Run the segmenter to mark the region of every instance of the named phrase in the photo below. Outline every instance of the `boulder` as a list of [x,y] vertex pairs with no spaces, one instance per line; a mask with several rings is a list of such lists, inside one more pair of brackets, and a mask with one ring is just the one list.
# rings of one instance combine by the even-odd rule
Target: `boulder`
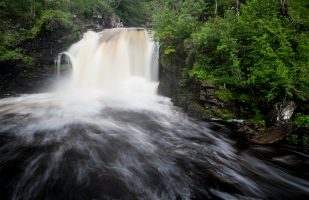
[[250,126],[244,125],[243,125],[235,131],[238,131],[236,132],[246,135],[256,135],[257,133],[257,131],[253,130]]
[[250,140],[255,143],[260,144],[272,144],[277,142],[283,139],[292,132],[293,128],[289,125],[283,125],[285,126],[277,127],[273,127],[269,128],[264,131],[260,132],[259,134],[251,135],[251,136]]
[[295,102],[291,101],[287,101],[283,102],[280,102],[275,104],[273,110],[272,109],[268,115],[268,124],[272,126],[279,127],[286,124],[291,118],[296,108],[297,107]]
[[218,101],[214,95],[215,87],[214,85],[210,84],[202,83],[201,85],[200,96],[199,98],[202,103],[206,106],[204,107],[210,107],[207,105],[211,105],[220,106],[220,102]]

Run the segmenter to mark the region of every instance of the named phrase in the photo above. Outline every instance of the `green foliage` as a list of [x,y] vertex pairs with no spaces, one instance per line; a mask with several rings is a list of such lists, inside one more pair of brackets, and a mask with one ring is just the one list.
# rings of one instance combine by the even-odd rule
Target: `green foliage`
[[197,70],[190,71],[192,72],[191,76],[196,77],[201,80],[206,80],[207,76],[204,70],[200,69],[195,69]]
[[297,145],[298,143],[298,135],[294,134],[290,134],[288,138],[287,137],[287,141],[291,144]]
[[115,12],[114,11],[112,7],[113,1],[109,0],[60,0],[62,1],[56,0],[45,0],[45,8],[49,9],[50,10],[61,10],[67,13],[69,13],[87,16],[87,17],[91,17],[93,15],[104,14],[111,15]]
[[308,147],[309,145],[309,135],[305,135],[307,134],[303,135],[302,140],[302,145]]
[[1,51],[0,58],[0,63],[12,61],[13,62],[22,62],[26,67],[30,67],[32,66],[34,61],[33,60],[31,57],[26,56],[23,54],[21,49],[9,50],[2,46],[0,46],[0,53]]
[[165,49],[169,53],[171,48],[174,51],[180,50],[184,48],[184,40],[190,36],[195,29],[197,25],[196,13],[195,13],[189,8],[196,7],[202,3],[202,1],[192,1],[189,7],[188,2],[184,1],[184,3],[177,3],[177,8],[184,12],[180,12],[171,10],[175,5],[169,3],[171,2],[166,2],[158,12],[154,14],[152,22],[152,26],[155,31],[155,37],[160,41],[165,53]]
[[234,100],[234,96],[232,92],[229,90],[223,87],[219,87],[215,92],[216,99],[217,97],[220,101],[225,102],[230,102]]
[[293,124],[297,126],[298,127],[309,127],[309,115],[307,115],[297,114],[294,120],[293,119]]
[[296,145],[300,144],[299,145],[305,146],[303,147],[308,147],[309,145],[309,135],[305,134],[301,136],[300,136],[296,134],[291,134],[287,137],[287,141],[291,144]]
[[72,27],[73,25],[72,19],[71,18],[69,14],[59,10],[44,10],[41,15],[41,16],[36,23],[33,29],[30,31],[31,37],[35,37],[39,32],[43,30],[46,31],[52,31],[54,30],[62,27],[68,29]]
[[[302,1],[292,0],[283,9],[277,0],[249,0],[239,6],[239,13],[235,8],[235,1],[218,1],[218,13],[214,16],[214,1],[196,1],[186,0],[177,2],[170,0],[160,1],[164,2],[154,15],[152,22],[156,37],[161,43],[161,47],[165,53],[171,56],[181,56],[183,61],[190,60],[190,66],[185,62],[181,65],[190,68],[187,73],[203,81],[211,81],[219,85],[225,84],[228,91],[235,94],[226,94],[220,89],[217,94],[224,102],[233,96],[235,102],[250,108],[262,110],[266,107],[270,108],[276,102],[284,100],[291,100],[305,102],[309,102],[309,27],[308,13],[309,3]],[[282,10],[286,8],[286,12],[282,14]]]
[[227,109],[220,108],[216,108],[214,111],[214,113],[215,113],[217,117],[224,119],[231,119],[235,118],[235,117],[234,113],[233,113]]
[[127,0],[123,1],[115,0],[109,0],[111,5],[115,5],[113,7],[115,10],[115,12],[122,20],[127,26],[136,26],[140,27],[142,25],[140,24],[145,24],[145,23],[150,16],[151,10],[150,12],[150,8],[147,3],[149,1],[145,0],[137,0],[139,1],[133,0]]
[[265,115],[263,115],[263,114],[259,109],[255,108],[253,109],[254,113],[254,114],[255,115],[251,116],[250,120],[248,120],[248,122],[259,126],[261,127],[265,127],[266,126],[266,122]]
[[165,48],[164,53],[165,55],[169,55],[175,53],[176,51],[173,47],[169,46]]
[[94,19],[103,18],[103,19],[115,17],[119,17],[126,24],[140,26],[140,23],[145,23],[146,19],[150,12],[148,7],[149,1],[147,0],[142,0],[138,1],[132,0],[53,0],[0,0],[0,69],[8,68],[8,65],[15,66],[27,66],[33,65],[34,59],[24,55],[25,50],[23,45],[25,42],[35,38],[42,34],[50,33],[60,29],[70,30],[68,35],[62,38],[68,38],[76,34],[78,27],[73,23],[73,18],[91,23]]
[[[46,10],[42,9],[42,4],[40,7],[39,2],[27,1],[23,2],[17,1],[11,4],[8,3],[8,1],[4,1],[2,5],[4,10],[1,14],[4,20],[1,25],[0,30],[0,53],[0,69],[2,64],[5,68],[9,64],[17,66],[28,67],[33,66],[34,62],[33,58],[29,57],[24,54],[25,51],[22,44],[27,40],[35,38],[41,32],[52,31],[59,28],[71,29],[73,26],[72,20],[69,13],[59,10]],[[10,13],[8,9],[12,9]],[[26,9],[21,11],[21,8]],[[30,4],[23,4],[27,2]],[[25,18],[28,21],[24,21]]]

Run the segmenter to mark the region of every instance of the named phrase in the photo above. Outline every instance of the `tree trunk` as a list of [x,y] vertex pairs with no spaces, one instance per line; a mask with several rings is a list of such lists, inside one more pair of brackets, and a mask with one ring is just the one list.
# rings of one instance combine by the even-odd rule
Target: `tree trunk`
[[287,0],[280,0],[280,3],[281,13],[283,16],[287,16],[288,15],[287,10]]
[[236,0],[236,16],[239,16],[240,15],[239,10],[240,3],[239,0]]
[[215,0],[215,15],[217,15],[217,6],[218,8],[217,0]]

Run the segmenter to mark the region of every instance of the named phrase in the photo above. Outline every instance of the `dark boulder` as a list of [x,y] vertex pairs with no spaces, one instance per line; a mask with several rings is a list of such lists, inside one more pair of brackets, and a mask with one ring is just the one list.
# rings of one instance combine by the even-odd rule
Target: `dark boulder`
[[269,128],[264,128],[252,126],[246,126],[249,124],[246,124],[239,129],[238,128],[238,132],[247,134],[249,140],[257,144],[271,144],[276,143],[284,139],[293,131],[293,127],[288,123],[292,116],[296,108],[296,103],[292,101],[287,101],[281,102],[275,104],[273,109],[269,113],[267,116],[267,124]]
[[285,126],[277,127],[272,127],[265,130],[257,134],[252,135],[250,138],[251,141],[258,144],[272,144],[282,140],[283,139],[291,133],[293,129],[292,128],[290,125],[283,125]]
[[206,106],[204,107],[209,107],[209,105],[218,106],[220,106],[220,103],[217,98],[216,100],[215,93],[215,86],[211,84],[202,83],[200,87],[201,87],[200,92],[200,96],[199,98],[202,103]]
[[291,101],[287,101],[283,102],[280,102],[275,104],[273,110],[270,111],[268,115],[268,122],[267,120],[268,125],[273,126],[279,127],[286,124],[291,118],[297,106],[295,102]]

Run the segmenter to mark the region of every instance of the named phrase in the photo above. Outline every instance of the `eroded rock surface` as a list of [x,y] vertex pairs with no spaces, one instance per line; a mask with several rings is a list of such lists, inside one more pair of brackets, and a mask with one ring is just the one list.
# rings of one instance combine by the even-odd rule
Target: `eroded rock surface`
[[287,123],[291,118],[297,106],[295,102],[291,101],[287,101],[283,102],[275,103],[274,108],[268,115],[268,123],[277,127],[279,127]]

